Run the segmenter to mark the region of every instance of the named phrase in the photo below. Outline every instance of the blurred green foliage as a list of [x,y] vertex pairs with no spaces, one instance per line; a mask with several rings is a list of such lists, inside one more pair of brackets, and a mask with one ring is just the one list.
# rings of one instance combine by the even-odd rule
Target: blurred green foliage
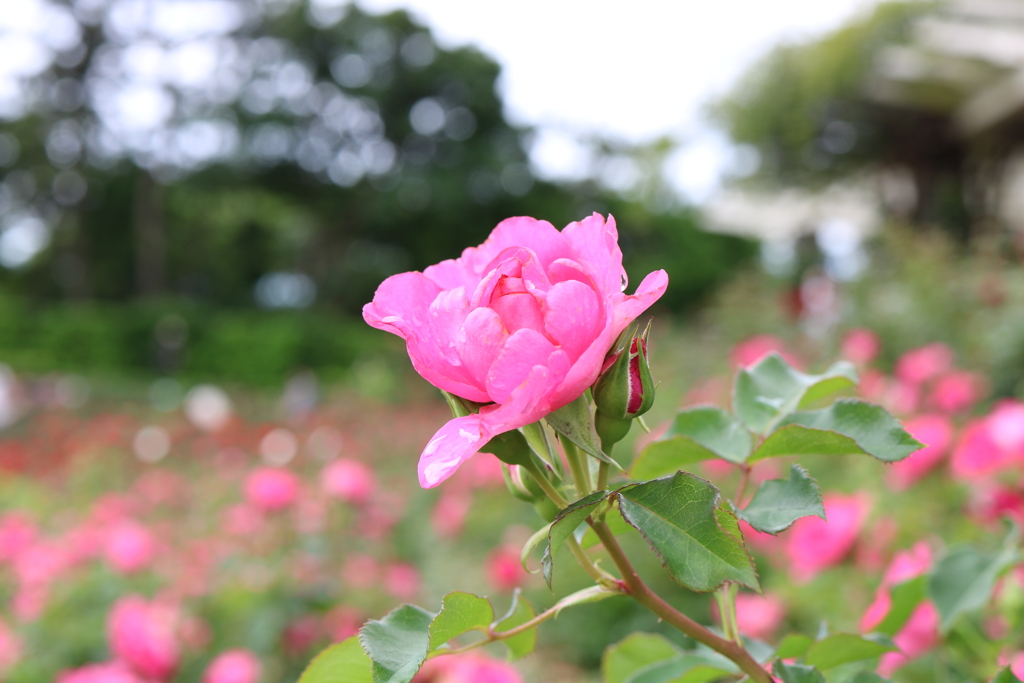
[[[752,254],[750,241],[702,232],[698,213],[673,202],[653,203],[639,192],[626,199],[592,181],[559,185],[534,177],[526,156],[532,132],[506,123],[496,85],[501,70],[494,60],[471,47],[441,48],[426,29],[401,10],[377,17],[353,5],[325,21],[308,2],[294,2],[273,11],[248,9],[247,21],[221,32],[220,85],[161,83],[173,101],[170,119],[142,137],[114,128],[102,96],[131,81],[133,49],[154,47],[146,31],[111,30],[77,16],[82,41],[25,84],[26,114],[0,126],[0,137],[18,151],[0,167],[0,230],[10,230],[28,215],[45,223],[50,242],[29,260],[0,267],[0,355],[17,370],[144,371],[179,372],[259,385],[277,382],[300,365],[335,375],[364,350],[374,351],[381,335],[367,336],[356,316],[384,277],[458,256],[465,247],[481,243],[496,224],[508,216],[532,215],[560,227],[596,211],[617,216],[628,271],[636,278],[665,267],[673,283],[663,304],[680,311],[694,306]],[[315,286],[315,304],[304,312],[256,313],[258,284],[273,274],[304,277]],[[170,312],[188,323],[188,349],[171,362],[154,351],[153,325]],[[236,140],[231,152],[204,157],[190,125],[221,130],[209,140]],[[308,299],[276,306],[307,307]],[[66,189],[80,181],[81,197]]]

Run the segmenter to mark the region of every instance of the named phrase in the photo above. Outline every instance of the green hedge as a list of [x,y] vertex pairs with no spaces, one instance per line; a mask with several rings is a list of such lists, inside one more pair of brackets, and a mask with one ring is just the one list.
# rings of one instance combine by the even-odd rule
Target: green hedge
[[[0,360],[18,371],[39,374],[55,371],[143,376],[161,374],[269,387],[280,383],[298,369],[312,369],[327,381],[343,376],[356,358],[367,351],[380,351],[382,336],[358,319],[327,312],[274,312],[215,309],[179,302],[124,304],[90,303],[37,305],[9,295],[0,295]],[[156,332],[161,321],[177,330],[188,330],[182,346],[161,345]]]

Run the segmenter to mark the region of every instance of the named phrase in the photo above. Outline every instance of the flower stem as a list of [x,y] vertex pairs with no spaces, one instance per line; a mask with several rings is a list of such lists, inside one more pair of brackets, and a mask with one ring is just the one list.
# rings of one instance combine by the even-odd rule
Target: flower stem
[[633,598],[653,612],[659,617],[693,639],[711,648],[729,658],[756,683],[772,683],[772,678],[750,654],[746,649],[734,642],[721,637],[677,610],[649,588],[639,576],[608,526],[605,522],[595,522],[592,526],[622,575],[626,587]]
[[609,470],[609,464],[600,460],[598,470],[598,476],[596,490],[600,491],[607,490]]
[[581,498],[587,495],[593,491],[588,464],[585,460],[585,455],[580,453],[575,444],[565,437],[560,438],[561,443],[571,470],[576,488],[577,498]]
[[539,466],[531,459],[521,466],[532,476],[540,487],[549,498],[559,509],[563,509],[568,506],[568,502],[553,485]]

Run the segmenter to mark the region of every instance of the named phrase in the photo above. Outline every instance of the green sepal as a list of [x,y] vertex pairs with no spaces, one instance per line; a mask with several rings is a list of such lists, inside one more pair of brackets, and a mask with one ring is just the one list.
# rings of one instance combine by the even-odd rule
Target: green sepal
[[556,432],[566,438],[586,453],[615,467],[619,472],[624,472],[623,468],[614,460],[601,450],[598,436],[594,424],[594,420],[590,404],[584,394],[572,402],[547,415],[544,419]]

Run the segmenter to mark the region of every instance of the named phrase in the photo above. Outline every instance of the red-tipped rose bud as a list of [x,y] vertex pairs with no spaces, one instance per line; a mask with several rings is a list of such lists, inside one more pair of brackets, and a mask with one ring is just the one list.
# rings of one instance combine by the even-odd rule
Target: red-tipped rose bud
[[625,337],[625,343],[607,357],[602,372],[593,388],[594,403],[597,409],[595,425],[603,443],[608,446],[622,439],[628,432],[631,420],[647,412],[653,404],[655,395],[654,383],[651,377],[647,353],[647,342],[650,328],[650,324],[640,335],[638,327]]

